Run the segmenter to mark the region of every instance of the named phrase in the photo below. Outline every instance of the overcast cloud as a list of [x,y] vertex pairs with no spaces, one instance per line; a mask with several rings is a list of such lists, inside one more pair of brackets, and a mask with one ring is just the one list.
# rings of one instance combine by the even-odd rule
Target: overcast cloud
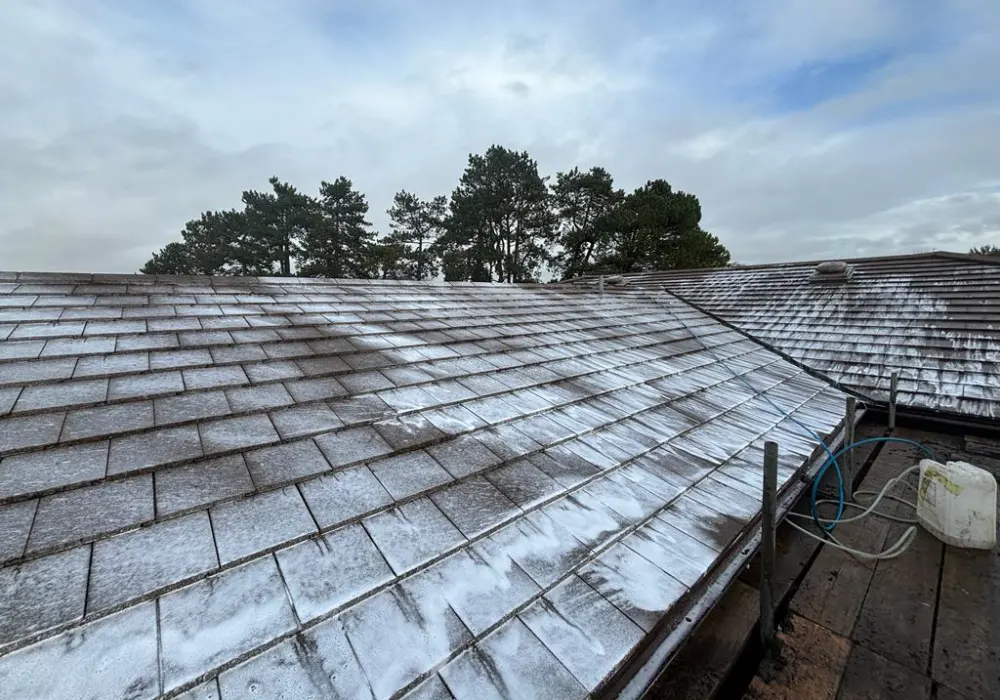
[[510,0],[502,3],[390,0],[179,0],[170,4],[124,0],[36,0],[4,4],[0,33],[0,269],[132,272],[202,210],[237,206],[241,189],[265,189],[272,173],[309,191],[343,173],[368,195],[375,224],[385,228],[385,210],[400,187],[426,197],[452,190],[470,154],[496,143],[531,152],[545,173],[603,164],[627,190],[659,176],[702,199],[705,227],[718,234],[740,263],[952,249],[1000,242],[1000,5],[993,0],[787,0],[705,3],[694,0]]

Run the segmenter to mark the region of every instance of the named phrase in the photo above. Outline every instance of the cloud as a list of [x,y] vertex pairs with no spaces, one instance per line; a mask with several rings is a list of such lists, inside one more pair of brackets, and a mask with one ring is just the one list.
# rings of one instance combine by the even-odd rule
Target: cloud
[[985,0],[918,0],[857,0],[829,3],[798,0],[734,3],[568,0],[495,4],[377,0],[366,2],[194,0],[141,6],[122,0],[43,0],[6,7],[0,39],[0,269],[133,271],[202,210],[237,206],[241,189],[263,188],[272,173],[312,192],[321,180],[346,175],[370,198],[373,222],[384,229],[393,192],[404,187],[424,196],[451,192],[469,155],[496,143],[530,151],[545,172],[601,164],[627,189],[659,176],[701,197],[705,226],[719,235],[741,262],[901,252],[922,248],[962,249],[1000,240],[1000,90],[991,69],[1000,62],[1000,7]]

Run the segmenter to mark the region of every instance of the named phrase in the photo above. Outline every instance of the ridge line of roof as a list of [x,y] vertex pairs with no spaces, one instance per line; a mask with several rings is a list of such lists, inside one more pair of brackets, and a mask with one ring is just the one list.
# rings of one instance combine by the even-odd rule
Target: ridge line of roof
[[776,269],[812,266],[831,260],[842,260],[849,263],[871,263],[916,260],[948,259],[956,261],[1000,266],[1000,257],[979,255],[946,251],[932,251],[923,253],[845,258],[831,257],[805,260],[750,264],[737,264],[726,266],[655,270],[644,272],[632,272],[609,274],[585,274],[578,277],[561,280],[561,283],[572,283],[597,279],[601,277],[621,277],[631,279],[654,275],[684,275],[693,273],[738,270]]

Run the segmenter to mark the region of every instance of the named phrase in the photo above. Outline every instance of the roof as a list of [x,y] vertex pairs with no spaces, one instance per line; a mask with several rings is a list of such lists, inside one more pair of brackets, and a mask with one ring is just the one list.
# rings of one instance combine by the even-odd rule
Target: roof
[[764,347],[680,302],[654,303],[641,293],[605,295],[563,286],[385,283],[295,279],[216,279],[0,274],[0,684],[5,698],[150,698],[194,690],[187,698],[275,697],[279,689],[296,697],[463,698],[586,697],[624,665],[664,619],[690,603],[730,547],[758,518],[763,440],[779,440],[781,488],[791,489],[815,447],[794,421],[827,436],[841,420],[844,395]]
[[926,254],[849,260],[854,272],[846,282],[812,282],[813,262],[648,273],[623,276],[628,287],[660,291],[664,288],[833,380],[878,401],[887,401],[892,371],[899,371],[898,401],[901,405],[977,418],[1000,419],[1000,259],[949,253]]

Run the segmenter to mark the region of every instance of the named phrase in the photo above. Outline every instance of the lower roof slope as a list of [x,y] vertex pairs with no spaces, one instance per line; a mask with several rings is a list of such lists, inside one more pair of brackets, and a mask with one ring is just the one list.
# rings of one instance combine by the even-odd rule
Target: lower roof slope
[[586,698],[625,662],[662,618],[687,604],[727,549],[758,517],[763,439],[781,442],[780,482],[785,485],[815,450],[798,423],[826,436],[840,421],[843,395],[763,347],[680,302],[653,303],[643,294],[604,295],[566,287],[335,282],[322,280],[201,280],[23,275],[0,285],[0,605],[0,687],[4,698],[150,698],[190,691],[186,698],[384,698]]
[[899,402],[903,405],[979,418],[1000,419],[1000,261],[978,256],[936,253],[905,256],[850,260],[854,272],[847,281],[816,282],[812,279],[816,263],[798,263],[626,275],[628,288],[667,289],[838,382],[878,400],[887,400],[892,371],[899,371]]

